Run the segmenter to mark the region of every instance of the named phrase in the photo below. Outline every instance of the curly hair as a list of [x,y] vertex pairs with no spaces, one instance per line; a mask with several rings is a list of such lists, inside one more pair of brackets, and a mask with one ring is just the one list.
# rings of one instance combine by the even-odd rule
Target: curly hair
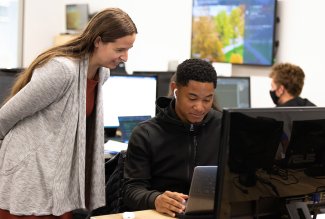
[[272,70],[269,76],[273,79],[274,83],[278,85],[283,85],[288,92],[292,95],[294,96],[298,96],[300,95],[304,85],[304,81],[305,75],[303,71],[299,66],[288,63],[279,63],[281,64],[277,64],[272,67]]
[[188,59],[178,65],[176,72],[176,84],[178,84],[183,86],[187,86],[190,80],[192,80],[200,82],[212,82],[214,86],[215,89],[217,85],[217,73],[212,65],[208,62],[204,60],[200,59]]

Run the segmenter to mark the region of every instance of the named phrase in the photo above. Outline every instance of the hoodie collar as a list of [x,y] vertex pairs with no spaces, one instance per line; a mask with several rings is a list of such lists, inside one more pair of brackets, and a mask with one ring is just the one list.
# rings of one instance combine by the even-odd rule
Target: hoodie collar
[[157,117],[162,119],[170,123],[172,123],[178,126],[184,127],[185,129],[193,131],[200,129],[200,127],[204,126],[211,118],[211,117],[210,113],[207,114],[201,123],[195,124],[186,123],[181,120],[178,116],[175,110],[175,98],[171,97],[159,97],[156,101],[156,106],[158,111],[157,116]]

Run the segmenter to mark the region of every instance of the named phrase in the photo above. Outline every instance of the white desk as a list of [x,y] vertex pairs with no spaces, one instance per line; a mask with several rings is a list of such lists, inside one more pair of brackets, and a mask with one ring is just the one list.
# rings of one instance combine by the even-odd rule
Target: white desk
[[[169,216],[156,212],[158,211],[152,210],[145,210],[141,211],[135,211],[135,219],[169,219],[174,218]],[[117,213],[119,214],[115,214],[99,216],[91,217],[91,219],[122,219],[122,213]]]

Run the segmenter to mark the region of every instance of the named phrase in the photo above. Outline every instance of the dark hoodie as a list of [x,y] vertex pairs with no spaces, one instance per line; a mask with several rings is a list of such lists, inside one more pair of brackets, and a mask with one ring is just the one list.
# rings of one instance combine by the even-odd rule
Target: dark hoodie
[[309,99],[298,97],[296,97],[282,104],[277,105],[277,107],[293,107],[298,106],[296,107],[301,106],[316,106],[316,105],[308,100]]
[[194,167],[200,165],[217,165],[221,125],[221,113],[211,109],[204,119],[200,124],[190,124],[182,122],[175,113],[175,103],[173,98],[161,97],[156,102],[158,112],[157,116],[138,125],[133,131],[129,142],[124,172],[125,182],[123,190],[124,192],[124,202],[130,210],[134,210],[155,209],[154,201],[156,197],[163,192],[168,191],[178,192],[188,194],[193,171]]

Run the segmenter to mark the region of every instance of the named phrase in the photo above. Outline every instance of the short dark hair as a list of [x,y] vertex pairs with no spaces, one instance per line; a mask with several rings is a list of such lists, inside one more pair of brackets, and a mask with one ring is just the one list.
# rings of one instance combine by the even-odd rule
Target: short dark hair
[[190,80],[192,80],[200,82],[204,82],[213,83],[215,89],[217,85],[217,73],[211,63],[201,59],[188,59],[178,65],[176,72],[176,84],[182,85],[183,86],[187,86]]

